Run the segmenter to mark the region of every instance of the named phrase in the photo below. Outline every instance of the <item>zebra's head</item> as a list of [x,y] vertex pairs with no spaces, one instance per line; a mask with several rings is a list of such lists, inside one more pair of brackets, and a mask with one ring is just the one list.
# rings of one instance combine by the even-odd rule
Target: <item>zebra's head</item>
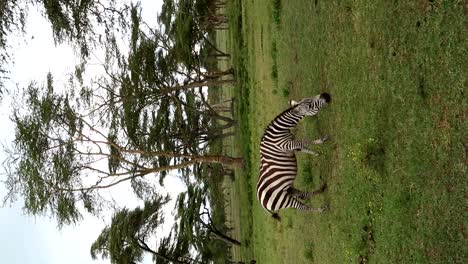
[[298,102],[292,100],[290,103],[296,113],[302,115],[309,115],[309,116],[317,114],[318,110],[326,105],[331,102],[331,96],[327,93],[323,93],[316,96],[308,98],[305,98]]

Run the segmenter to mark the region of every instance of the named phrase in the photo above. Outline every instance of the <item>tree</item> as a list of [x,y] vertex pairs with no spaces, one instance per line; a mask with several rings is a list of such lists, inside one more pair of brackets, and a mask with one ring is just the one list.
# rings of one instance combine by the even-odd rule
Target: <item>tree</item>
[[176,208],[177,212],[176,217],[178,224],[176,227],[178,239],[189,241],[197,251],[202,252],[202,256],[210,257],[209,241],[213,243],[217,240],[221,241],[224,243],[241,246],[240,242],[226,235],[217,228],[215,223],[214,223],[206,203],[206,190],[202,187],[192,185],[188,185],[187,191],[179,195],[176,202]]
[[[110,259],[111,263],[134,263],[141,262],[144,253],[151,254],[157,263],[169,263],[182,264],[193,263],[191,256],[186,243],[178,243],[178,241],[174,241],[171,234],[165,237],[161,237],[160,232],[161,226],[164,222],[164,216],[162,212],[162,208],[168,201],[168,197],[155,196],[151,201],[146,201],[143,208],[138,207],[132,211],[125,208],[115,213],[109,226],[106,226],[93,244],[90,251],[93,259],[97,259],[99,256]],[[157,244],[159,245],[158,249],[152,249],[149,245],[149,239],[153,237],[159,238]]]
[[7,40],[7,36],[13,31],[18,31],[23,32],[26,23],[25,19],[26,11],[24,6],[22,6],[16,1],[10,0],[12,1],[1,1],[0,4],[0,95],[2,95],[4,88],[3,79],[6,78],[7,72],[5,65],[9,60],[10,56],[7,50],[8,44]]
[[[220,163],[230,165],[242,164],[243,160],[224,156],[185,154],[169,148],[163,150],[139,149],[132,143],[127,130],[122,127],[128,126],[114,117],[109,119],[105,111],[98,111],[85,92],[78,95],[71,93],[61,94],[54,92],[53,79],[49,73],[47,86],[42,88],[33,83],[26,90],[24,107],[15,109],[12,119],[16,126],[14,147],[10,152],[9,160],[6,164],[9,171],[6,183],[9,192],[7,198],[14,199],[18,194],[24,197],[26,212],[36,215],[48,212],[57,218],[59,225],[74,223],[80,219],[80,205],[90,213],[99,214],[106,201],[100,194],[100,190],[112,187],[123,182],[130,182],[136,195],[143,200],[154,195],[154,178],[162,180],[166,172],[172,170],[184,171],[199,163]],[[162,111],[162,118],[167,118],[167,112]]]
[[[219,155],[210,155],[206,147],[207,138],[223,136],[222,129],[236,123],[231,119],[221,116],[211,109],[206,100],[202,87],[222,84],[226,82],[200,75],[198,70],[191,70],[175,59],[172,51],[175,47],[168,37],[154,28],[150,34],[141,29],[140,7],[131,5],[130,10],[131,21],[128,25],[130,34],[129,54],[120,51],[114,34],[106,31],[106,62],[104,66],[107,75],[94,80],[90,85],[83,84],[84,64],[77,66],[75,81],[62,92],[55,92],[53,78],[49,73],[45,88],[33,82],[24,92],[25,101],[14,109],[12,119],[16,126],[16,134],[6,167],[9,171],[6,183],[8,191],[7,199],[13,200],[19,195],[24,198],[26,212],[36,215],[47,213],[57,218],[59,225],[74,223],[81,218],[82,207],[92,214],[99,214],[108,201],[100,195],[100,190],[112,187],[123,182],[129,182],[137,196],[142,199],[154,196],[155,178],[162,184],[164,177],[168,171],[175,170],[188,179],[200,163],[218,163],[235,166],[243,166],[243,159]],[[224,126],[217,125],[219,119],[228,123]],[[117,10],[111,8],[108,12],[120,14]]]
[[[213,76],[219,77],[228,75],[232,73],[231,71],[222,72],[217,70],[215,63],[211,68],[207,59],[212,56],[221,56],[225,57],[230,56],[220,50],[208,39],[212,29],[216,29],[216,21],[220,19],[224,21],[221,24],[227,21],[224,15],[217,14],[217,5],[216,1],[208,0],[199,0],[195,1],[187,0],[178,1],[170,0],[164,0],[161,12],[158,18],[159,22],[163,25],[164,33],[168,38],[172,44],[172,58],[178,63],[182,63],[189,71],[198,70],[198,75]],[[203,67],[206,73],[200,71]]]
[[[131,12],[132,16],[130,46],[128,57],[124,59],[117,56],[106,64],[107,79],[100,79],[97,84],[107,91],[107,99],[104,104],[109,105],[116,117],[121,119],[132,142],[137,148],[144,148],[148,146],[172,146],[176,144],[180,152],[198,154],[206,145],[211,138],[218,138],[223,135],[222,130],[236,124],[234,120],[220,115],[211,109],[206,100],[202,87],[210,87],[233,82],[229,80],[224,80],[195,71],[191,71],[175,59],[172,50],[177,49],[168,38],[156,29],[152,29],[150,33],[141,31],[142,22],[137,7],[133,7]],[[173,116],[173,120],[154,118],[154,110],[171,112],[165,116]],[[119,50],[113,44],[109,44],[108,50]],[[227,123],[223,126],[219,126],[218,121]],[[111,67],[114,61],[117,67]]]

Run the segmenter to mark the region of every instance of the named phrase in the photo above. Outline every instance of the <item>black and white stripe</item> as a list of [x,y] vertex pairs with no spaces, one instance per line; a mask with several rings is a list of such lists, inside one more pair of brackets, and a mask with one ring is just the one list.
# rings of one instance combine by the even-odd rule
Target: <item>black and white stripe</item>
[[315,208],[307,206],[300,201],[308,198],[323,191],[325,186],[320,189],[313,192],[302,192],[292,187],[297,173],[297,163],[295,155],[295,151],[300,151],[315,155],[319,154],[309,148],[310,143],[317,144],[322,144],[327,137],[310,142],[306,140],[295,140],[290,131],[304,116],[311,116],[316,115],[321,108],[331,101],[330,94],[324,93],[311,98],[306,98],[298,102],[290,102],[293,106],[276,117],[269,125],[266,129],[260,144],[260,175],[257,184],[257,197],[263,207],[270,212],[285,208],[295,208],[300,210],[315,211],[322,212],[325,208]]

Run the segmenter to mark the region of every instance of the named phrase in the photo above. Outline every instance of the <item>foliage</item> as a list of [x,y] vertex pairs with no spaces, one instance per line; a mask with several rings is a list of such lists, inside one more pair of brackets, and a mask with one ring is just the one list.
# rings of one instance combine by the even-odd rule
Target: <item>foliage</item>
[[[130,181],[136,195],[143,199],[154,195],[153,181],[145,179],[145,175],[156,174],[162,178],[167,170],[179,170],[189,176],[191,166],[202,162],[234,164],[239,161],[229,157],[180,153],[176,147],[162,149],[157,147],[139,148],[125,136],[129,134],[125,129],[125,125],[114,119],[103,121],[104,112],[89,114],[95,112],[95,108],[83,109],[70,102],[81,100],[68,94],[62,95],[54,92],[52,76],[49,74],[46,92],[33,83],[27,88],[24,108],[14,109],[13,120],[17,126],[14,144],[15,149],[9,152],[11,162],[6,165],[11,169],[7,179],[7,186],[10,198],[20,195],[24,196],[26,212],[33,214],[49,212],[57,217],[59,225],[73,223],[80,218],[78,203],[79,200],[89,212],[98,214],[103,204],[99,193],[100,189],[109,188],[126,181]],[[101,164],[107,162],[108,168],[107,172]],[[161,115],[167,115],[167,112],[157,112]]]
[[[140,6],[130,5],[131,23],[122,25],[124,31],[130,32],[128,53],[122,52],[113,32],[107,32],[106,59],[104,66],[106,74],[88,84],[83,82],[83,74],[86,70],[85,64],[78,65],[75,72],[76,76],[63,93],[55,90],[52,76],[48,74],[46,87],[33,83],[24,90],[25,101],[16,105],[12,118],[16,126],[14,149],[10,150],[7,185],[9,192],[7,198],[13,199],[20,194],[25,198],[25,211],[34,215],[48,213],[57,217],[59,225],[74,223],[81,218],[80,208],[84,208],[91,213],[98,214],[108,202],[100,196],[99,190],[112,187],[123,182],[129,182],[136,196],[145,200],[154,195],[154,180],[144,176],[156,175],[161,185],[168,170],[178,171],[186,180],[198,171],[196,165],[202,163],[223,163],[229,165],[241,164],[242,159],[207,154],[208,141],[222,134],[222,129],[236,124],[232,119],[219,115],[211,108],[201,87],[206,86],[221,85],[227,81],[207,77],[198,70],[190,70],[172,57],[178,48],[170,39],[156,28],[147,31],[141,29]],[[217,126],[218,119],[228,123],[223,126]]]
[[[195,1],[189,0],[181,0],[179,1],[167,0],[163,2],[161,13],[158,17],[159,22],[163,25],[164,33],[171,41],[174,47],[170,56],[178,62],[183,64],[186,69],[199,71],[202,68],[209,68],[206,57],[207,53],[203,51],[203,47],[206,51],[214,49],[218,54],[222,53],[210,42],[206,36],[210,29],[215,28],[220,20],[224,21],[224,15],[216,12],[212,5],[214,1],[206,0],[199,0]],[[197,46],[202,47],[202,51],[198,49]]]
[[177,212],[175,216],[177,223],[174,227],[178,241],[184,241],[193,247],[194,251],[199,252],[196,261],[203,263],[208,263],[208,261],[213,259],[215,254],[214,250],[218,248],[220,243],[234,244],[239,245],[241,243],[225,235],[216,227],[207,204],[206,199],[206,189],[192,185],[188,185],[187,191],[179,195],[176,202],[176,208]]
[[[220,85],[230,81],[208,79],[198,68],[194,70],[180,63],[174,53],[178,53],[180,48],[164,32],[154,29],[146,33],[140,29],[141,23],[137,8],[135,6],[132,10],[132,17],[130,45],[130,53],[127,60],[123,61],[118,58],[117,69],[112,70],[112,61],[108,62],[109,74],[112,78],[109,82],[102,84],[109,92],[109,101],[113,103],[112,108],[117,109],[120,104],[123,108],[123,113],[114,111],[113,115],[121,119],[133,144],[139,148],[158,146],[178,149],[180,153],[201,153],[206,146],[207,140],[221,131],[216,126],[216,121],[221,120],[233,123],[230,119],[220,116],[210,108],[205,96],[200,87]],[[191,50],[187,56],[196,57],[195,51]],[[167,115],[155,115],[159,111],[167,111]],[[108,46],[108,51],[116,47]],[[174,120],[169,120],[170,116]]]
[[[165,216],[161,212],[163,206],[167,203],[168,199],[156,195],[150,201],[146,201],[143,208],[137,208],[133,210],[123,209],[115,213],[109,226],[105,227],[91,247],[91,254],[94,260],[100,257],[110,259],[112,263],[132,263],[141,262],[144,253],[149,253],[157,263],[208,263],[212,260],[217,241],[212,240],[208,234],[213,231],[202,217],[208,213],[204,203],[206,192],[202,189],[190,185],[187,191],[179,195],[176,206],[177,208],[176,221],[171,232],[167,235],[161,234]],[[158,249],[149,248],[149,240],[157,239]],[[202,212],[200,207],[205,207]]]
[[[48,215],[56,218],[59,226],[77,223],[85,211],[98,216],[103,210],[118,207],[113,200],[103,196],[103,190],[127,182],[137,197],[146,203],[143,208],[125,209],[114,212],[111,224],[103,230],[91,248],[92,258],[102,257],[110,259],[112,263],[133,263],[141,261],[143,254],[150,254],[160,263],[206,263],[214,259],[214,251],[225,247],[224,243],[240,243],[219,231],[211,216],[212,212],[206,202],[207,192],[202,182],[207,177],[216,178],[206,172],[207,164],[243,165],[243,159],[220,155],[210,149],[210,144],[232,134],[223,132],[237,122],[218,113],[208,102],[207,91],[233,82],[231,69],[219,71],[214,62],[218,55],[229,57],[213,45],[209,32],[226,22],[224,15],[217,15],[212,1],[165,1],[159,20],[161,24],[151,27],[141,18],[140,4],[120,4],[116,2],[76,1],[29,1],[25,6],[44,6],[44,14],[50,21],[56,43],[69,42],[82,57],[67,85],[57,88],[52,75],[48,73],[46,85],[34,81],[20,93],[21,100],[16,100],[11,119],[16,125],[15,138],[5,163],[8,174],[5,182],[8,192],[4,200],[14,201],[18,197],[24,198],[24,212],[34,215]],[[165,220],[160,209],[168,202],[168,197],[160,197],[154,188],[158,181],[161,186],[165,176],[171,170],[177,172],[189,186],[189,190],[178,198],[179,205],[186,209],[177,213],[177,224],[169,235],[161,236],[158,231]],[[27,8],[22,9],[13,1],[6,1],[6,6],[0,6],[0,50],[7,53],[7,37],[15,30],[21,30],[27,15]],[[104,74],[89,81],[86,77],[88,56],[93,48],[105,49]],[[156,249],[150,247],[148,242],[155,237],[160,239]]]
[[[103,229],[101,233],[92,245],[90,250],[92,258],[96,259],[100,256],[104,259],[110,259],[111,263],[136,263],[142,261],[144,252],[152,255],[155,262],[160,263],[190,263],[190,255],[187,247],[177,241],[173,241],[171,234],[164,236],[160,234],[164,220],[164,216],[161,211],[163,206],[168,202],[168,197],[155,196],[150,201],[146,201],[143,208],[138,207],[132,210],[124,209],[120,210],[113,215],[111,224]],[[157,242],[159,248],[155,251],[149,247],[149,239],[153,237],[160,238]]]
[[[60,43],[67,42],[74,46],[76,51],[85,60],[89,57],[91,50],[95,45],[102,44],[114,37],[117,27],[121,29],[125,29],[126,23],[126,16],[130,6],[125,4],[121,5],[115,1],[95,1],[87,0],[77,1],[55,0],[31,1],[21,2],[13,0],[5,0],[0,3],[0,92],[4,90],[2,78],[7,78],[8,74],[6,70],[6,65],[12,60],[7,39],[16,33],[25,34],[25,27],[27,20],[28,12],[31,8],[36,7],[42,12],[44,16],[50,23],[55,42]],[[104,39],[102,32],[105,32]]]

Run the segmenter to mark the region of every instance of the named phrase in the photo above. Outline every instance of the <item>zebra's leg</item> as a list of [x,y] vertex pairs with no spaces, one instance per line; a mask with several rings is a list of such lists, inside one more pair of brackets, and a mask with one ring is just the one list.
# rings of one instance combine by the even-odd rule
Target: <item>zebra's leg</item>
[[288,193],[294,197],[298,198],[303,200],[308,199],[318,194],[322,193],[326,190],[327,186],[327,184],[325,184],[320,187],[320,188],[316,190],[311,192],[307,192],[301,191],[292,187],[291,186],[288,190]]
[[286,141],[280,146],[286,151],[299,151],[303,152],[317,156],[320,154],[308,148],[310,144],[311,143],[307,140],[291,140],[293,139]]
[[317,208],[309,206],[305,204],[292,195],[287,191],[283,191],[285,192],[285,199],[286,203],[281,206],[281,208],[295,208],[299,210],[306,211],[311,211],[320,212],[320,213],[325,211],[329,208],[327,207],[323,207]]
[[305,204],[293,197],[292,196],[293,201],[294,199],[293,206],[290,207],[293,207],[299,210],[304,211],[310,211],[317,212],[321,213],[326,211],[329,209],[326,206],[317,208],[309,206]]
[[302,147],[304,148],[298,149],[298,151],[309,154],[316,156],[319,156],[319,153],[306,147]]
[[322,144],[327,141],[329,140],[329,136],[327,135],[323,137],[315,140],[311,142],[314,144]]
[[312,142],[308,140],[291,140],[284,143],[283,148],[288,151],[298,151],[317,156],[319,155],[319,153],[311,149],[310,150],[310,145],[313,144],[322,144],[326,141],[328,137],[327,136],[313,141]]

